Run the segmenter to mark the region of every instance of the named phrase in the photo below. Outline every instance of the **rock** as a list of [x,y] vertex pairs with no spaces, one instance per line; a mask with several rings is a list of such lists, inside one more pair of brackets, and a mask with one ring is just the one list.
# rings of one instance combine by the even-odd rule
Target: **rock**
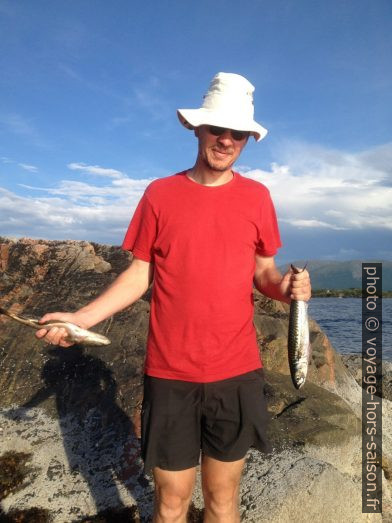
[[291,522],[296,523],[320,521],[324,523],[347,522],[353,522],[361,521],[361,506],[360,491],[354,481],[347,477],[334,467],[323,461],[315,459],[293,451],[287,451],[280,454],[268,462],[262,461],[252,454],[253,461],[248,460],[245,472],[245,483],[253,487],[242,490],[241,505],[246,507],[246,521],[257,523],[267,523],[271,522],[281,523]]
[[0,461],[0,500],[8,496],[12,492],[20,488],[29,472],[29,469],[26,465],[32,455],[24,453],[7,452],[1,456]]
[[294,388],[289,377],[273,371],[267,371],[265,392],[268,408],[272,415],[270,427],[270,439],[276,450],[281,450],[288,448],[299,448],[306,445],[339,446],[349,442],[355,436],[360,436],[361,422],[342,398],[310,382],[299,391]]
[[[0,337],[0,363],[2,370],[0,377],[1,405],[22,404],[30,400],[37,390],[45,390],[52,387],[54,395],[60,383],[67,381],[68,385],[63,391],[69,391],[70,403],[77,397],[88,405],[94,400],[87,401],[82,389],[90,379],[88,394],[91,399],[91,388],[96,389],[95,382],[98,378],[108,382],[114,374],[113,383],[119,384],[116,394],[129,412],[139,401],[146,336],[148,327],[149,301],[140,300],[130,310],[126,310],[98,326],[95,330],[108,335],[115,343],[107,347],[55,352],[35,338],[34,331],[0,315],[1,332]],[[131,262],[129,254],[114,247],[93,245],[86,242],[47,242],[23,239],[18,242],[5,240],[0,251],[2,255],[1,262],[7,269],[0,277],[1,305],[25,316],[40,317],[46,312],[58,310],[74,310],[94,298]],[[48,393],[42,406],[53,415],[57,413],[53,396]],[[62,414],[68,410],[62,398]]]
[[[33,330],[0,315],[0,432],[3,457],[9,452],[32,456],[21,487],[9,490],[1,503],[4,518],[16,514],[16,521],[22,521],[36,510],[37,517],[49,517],[56,523],[99,521],[150,521],[152,512],[153,494],[151,478],[144,475],[138,441],[143,362],[148,325],[150,291],[132,306],[94,328],[112,339],[112,345],[105,347],[85,348],[78,346],[68,349],[49,347],[35,338]],[[308,522],[321,521],[360,521],[361,471],[360,432],[361,390],[316,322],[310,321],[312,354],[307,383],[298,391],[291,383],[287,358],[288,307],[255,293],[255,323],[265,368],[267,405],[271,416],[269,431],[274,450],[267,456],[255,451],[250,451],[241,489],[241,513],[244,521],[282,523],[288,521]],[[99,294],[130,262],[131,256],[119,248],[85,242],[0,239],[0,305],[23,315],[40,317],[43,313],[58,310],[75,310]],[[391,477],[390,402],[384,401],[384,507],[391,503],[390,490]],[[195,521],[202,517],[202,498],[199,478],[189,517]],[[380,521],[377,515],[367,521]]]
[[[345,366],[358,384],[361,386],[362,382],[362,356],[359,354],[342,354],[342,360]],[[382,397],[392,402],[392,362],[386,361],[382,361]]]

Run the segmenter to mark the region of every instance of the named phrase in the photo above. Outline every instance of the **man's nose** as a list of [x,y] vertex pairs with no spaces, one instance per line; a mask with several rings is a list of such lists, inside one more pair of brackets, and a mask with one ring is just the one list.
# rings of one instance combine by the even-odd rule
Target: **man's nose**
[[231,135],[231,131],[227,129],[222,133],[222,134],[217,137],[218,141],[223,144],[226,145],[231,145],[233,140]]

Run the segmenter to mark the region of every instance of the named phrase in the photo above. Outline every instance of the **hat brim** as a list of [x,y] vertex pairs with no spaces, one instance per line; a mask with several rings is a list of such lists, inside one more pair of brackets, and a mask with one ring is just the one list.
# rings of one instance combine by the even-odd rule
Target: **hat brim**
[[268,131],[262,126],[253,120],[244,120],[236,119],[235,121],[231,118],[223,113],[219,113],[215,111],[211,111],[207,109],[202,108],[198,109],[177,109],[177,115],[182,125],[188,129],[194,129],[202,125],[210,125],[243,131],[248,131],[253,135],[256,141],[262,140],[266,135]]

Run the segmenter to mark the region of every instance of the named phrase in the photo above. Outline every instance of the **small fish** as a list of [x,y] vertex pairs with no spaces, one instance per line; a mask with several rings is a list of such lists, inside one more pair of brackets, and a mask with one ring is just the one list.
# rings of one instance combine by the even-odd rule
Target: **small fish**
[[[307,302],[298,300],[292,300],[290,306],[288,337],[288,358],[291,376],[295,388],[300,389],[304,384],[306,379],[310,354],[309,331],[307,310],[308,306]],[[301,270],[291,265],[293,272],[297,274],[305,270],[306,266]]]
[[78,343],[91,346],[99,346],[108,345],[111,343],[108,338],[100,334],[87,330],[68,322],[64,322],[57,320],[50,320],[40,324],[37,319],[23,317],[12,313],[7,310],[0,307],[0,313],[9,317],[20,323],[31,327],[37,330],[48,327],[64,328],[67,332],[67,336],[63,339],[70,343]]

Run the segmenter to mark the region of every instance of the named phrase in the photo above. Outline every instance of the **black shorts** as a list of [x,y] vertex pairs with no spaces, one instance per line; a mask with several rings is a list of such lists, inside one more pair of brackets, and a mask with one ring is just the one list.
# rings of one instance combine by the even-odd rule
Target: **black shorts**
[[264,394],[264,382],[263,369],[258,369],[239,376],[211,383],[198,383],[156,378],[145,376],[144,383],[144,395],[142,411],[142,454],[146,472],[157,466],[165,470],[184,470],[198,465],[201,451],[204,455],[226,462],[234,461],[244,458],[249,448],[254,447],[266,453],[271,451],[266,432],[268,416]]

